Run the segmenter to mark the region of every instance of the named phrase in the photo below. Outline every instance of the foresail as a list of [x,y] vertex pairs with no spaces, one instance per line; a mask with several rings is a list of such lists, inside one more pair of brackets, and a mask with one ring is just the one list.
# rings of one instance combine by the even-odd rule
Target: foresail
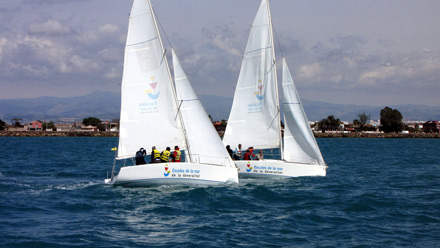
[[172,52],[174,73],[177,97],[180,111],[183,121],[188,144],[188,151],[192,161],[202,163],[226,166],[233,166],[233,163],[220,138],[201,103],[193,89],[183,69],[177,56],[173,50]]
[[324,165],[325,163],[310,127],[294,83],[284,58],[283,59],[283,70],[282,81],[284,101],[284,117],[285,121],[284,136],[284,158],[286,161],[302,163]]
[[163,150],[168,146],[178,145],[184,147],[183,132],[180,123],[176,117],[177,112],[176,100],[166,58],[151,6],[150,0],[134,0],[130,16],[125,52],[121,92],[120,136],[119,141],[118,158],[132,157],[138,149],[142,147],[149,151],[153,145],[159,150]]
[[275,57],[274,53],[272,31],[269,8],[267,1],[263,0],[260,5],[259,9],[252,25],[245,53],[243,59],[240,73],[235,92],[234,99],[223,141],[224,144],[235,148],[239,143],[245,148],[252,146],[257,149],[274,148],[280,147],[280,123],[279,104],[276,74]]

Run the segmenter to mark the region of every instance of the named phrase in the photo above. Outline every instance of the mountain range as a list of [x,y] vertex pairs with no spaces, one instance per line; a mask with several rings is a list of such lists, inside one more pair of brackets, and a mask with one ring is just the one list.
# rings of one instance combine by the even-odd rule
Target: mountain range
[[[56,122],[70,120],[80,121],[85,118],[92,116],[105,120],[118,119],[120,110],[120,93],[97,91],[83,96],[71,97],[47,97],[31,98],[9,99],[0,99],[0,119],[8,123],[14,118],[20,118],[26,123],[35,120],[52,121]],[[341,120],[352,122],[353,120],[358,118],[358,114],[364,112],[369,115],[372,120],[380,120],[380,110],[386,106],[376,106],[345,104],[336,104],[314,101],[303,99],[302,102],[307,115],[310,121],[318,121],[330,115],[333,115]],[[389,107],[400,110],[405,120],[417,120],[421,121],[434,120],[440,120],[440,106],[410,105],[390,105]],[[216,121],[227,119],[232,105],[232,98],[209,95],[200,95],[199,97],[203,104],[208,114]]]

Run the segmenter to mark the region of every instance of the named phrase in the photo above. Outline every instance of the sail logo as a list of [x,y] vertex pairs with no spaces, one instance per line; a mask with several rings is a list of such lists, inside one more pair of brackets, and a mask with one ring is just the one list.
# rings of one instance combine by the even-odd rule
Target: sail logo
[[145,92],[148,96],[150,99],[155,100],[159,98],[160,92],[161,91],[157,91],[156,93],[157,82],[154,81],[155,77],[154,76],[150,77],[151,81],[150,85],[149,83],[150,88],[151,89],[145,90]]
[[253,168],[253,166],[252,168],[250,162],[248,162],[247,165],[248,169],[247,167],[246,170],[247,172],[251,172]]
[[258,91],[255,91],[254,94],[258,100],[262,101],[264,99],[263,90],[264,85],[262,84],[262,80],[258,80],[258,87],[257,85]]
[[164,167],[165,170],[164,175],[166,177],[168,177],[171,171],[167,170],[170,169],[168,167]]

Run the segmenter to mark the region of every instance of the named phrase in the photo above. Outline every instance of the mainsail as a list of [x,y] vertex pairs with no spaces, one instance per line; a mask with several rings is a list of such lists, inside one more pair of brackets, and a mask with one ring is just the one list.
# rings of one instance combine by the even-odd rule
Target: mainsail
[[179,110],[181,114],[185,128],[185,132],[188,144],[188,154],[192,161],[198,163],[211,164],[225,166],[233,166],[233,163],[223,144],[200,101],[193,89],[186,75],[174,50],[172,50],[174,75],[175,80],[177,97],[179,106]]
[[310,127],[294,83],[286,62],[285,58],[283,58],[283,72],[282,79],[284,115],[285,122],[284,135],[284,157],[285,161],[303,163],[324,165],[325,163]]
[[131,11],[125,52],[121,96],[120,133],[118,155],[118,159],[132,157],[141,146],[148,150],[155,145],[159,150],[163,150],[168,146],[178,145],[185,150],[184,136],[180,120],[177,116],[177,104],[166,58],[157,26],[153,11],[148,1],[144,0],[135,0]]
[[276,66],[273,43],[272,27],[271,23],[269,7],[266,1],[262,1],[257,14],[253,22],[242,63],[241,69],[234,96],[234,100],[228,122],[223,141],[224,144],[233,147],[240,143],[246,148],[252,146],[256,149],[276,148],[281,146],[279,104],[276,74]]

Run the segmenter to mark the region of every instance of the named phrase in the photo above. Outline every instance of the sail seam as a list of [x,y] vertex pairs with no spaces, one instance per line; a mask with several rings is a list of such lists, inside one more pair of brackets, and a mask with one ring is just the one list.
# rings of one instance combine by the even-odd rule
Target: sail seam
[[138,16],[143,15],[150,13],[149,11],[144,11],[146,12],[142,12],[140,13],[135,15],[131,15],[130,18],[133,18]]

